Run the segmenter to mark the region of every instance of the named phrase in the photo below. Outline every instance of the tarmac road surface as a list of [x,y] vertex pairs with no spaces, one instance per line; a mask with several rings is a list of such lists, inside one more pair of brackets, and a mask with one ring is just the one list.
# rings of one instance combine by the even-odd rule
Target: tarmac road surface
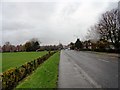
[[58,84],[58,88],[118,88],[118,57],[114,57],[106,54],[99,54],[90,52],[82,51],[66,50],[62,50],[61,53],[60,57],[59,72]]

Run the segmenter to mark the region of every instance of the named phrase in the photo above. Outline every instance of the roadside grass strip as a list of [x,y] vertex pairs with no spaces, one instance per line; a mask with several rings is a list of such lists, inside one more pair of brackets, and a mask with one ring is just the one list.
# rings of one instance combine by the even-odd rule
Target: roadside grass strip
[[58,69],[59,61],[60,53],[58,52],[56,53],[47,60],[36,69],[33,73],[24,80],[20,82],[18,86],[15,88],[57,88],[58,74]]

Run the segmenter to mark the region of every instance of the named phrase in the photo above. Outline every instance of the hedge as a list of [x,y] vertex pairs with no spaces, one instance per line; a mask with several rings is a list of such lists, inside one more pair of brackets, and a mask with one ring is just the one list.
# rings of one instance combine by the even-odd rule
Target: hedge
[[56,52],[49,52],[49,53],[39,58],[38,58],[35,60],[28,62],[21,66],[20,67],[11,69],[4,72],[3,73],[1,77],[2,77],[2,90],[12,90],[18,83],[20,81],[28,75],[30,74],[42,63],[55,53]]

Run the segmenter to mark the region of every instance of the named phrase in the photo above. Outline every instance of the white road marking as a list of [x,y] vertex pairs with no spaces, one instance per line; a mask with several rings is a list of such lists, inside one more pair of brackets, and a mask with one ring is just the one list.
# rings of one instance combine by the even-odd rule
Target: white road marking
[[83,69],[76,64],[73,65],[77,67],[75,68],[80,70],[79,71],[82,75],[83,77],[84,75],[84,79],[85,79],[90,83],[96,88],[102,88],[102,86],[100,85],[89,76]]
[[109,61],[101,59],[97,59],[104,62],[109,62]]

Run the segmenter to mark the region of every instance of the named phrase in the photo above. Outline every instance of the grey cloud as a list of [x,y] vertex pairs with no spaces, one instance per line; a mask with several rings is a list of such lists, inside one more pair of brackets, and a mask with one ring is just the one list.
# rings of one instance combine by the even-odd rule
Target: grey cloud
[[31,25],[28,25],[28,22],[26,25],[26,23],[12,22],[4,22],[2,25],[2,29],[3,31],[8,30],[9,33],[9,30],[17,30],[28,29],[32,29],[35,28]]
[[43,44],[58,44],[60,40],[63,44],[67,44],[70,42],[75,40],[77,38],[73,36],[76,35],[83,40],[85,35],[86,35],[87,31],[88,28],[95,23],[96,23],[100,15],[107,10],[115,7],[116,2],[112,3],[113,2],[107,2],[101,1],[99,4],[97,1],[93,0],[90,2],[86,2],[82,0],[80,1],[82,2],[16,2],[6,2],[2,3],[2,17],[3,15],[2,23],[0,21],[0,24],[2,24],[2,30],[3,30],[2,34],[3,38],[3,43],[7,41],[9,41],[14,44],[19,44],[23,43],[28,40],[34,37],[39,39],[42,43]]

